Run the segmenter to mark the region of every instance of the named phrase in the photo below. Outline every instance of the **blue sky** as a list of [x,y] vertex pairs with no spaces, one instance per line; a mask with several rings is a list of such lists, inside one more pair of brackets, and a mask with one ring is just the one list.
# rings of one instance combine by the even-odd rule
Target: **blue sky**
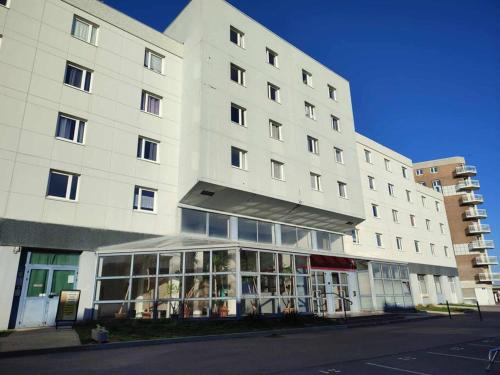
[[[350,81],[356,129],[371,138],[417,161],[460,155],[479,169],[478,177],[482,185],[480,192],[485,196],[484,208],[488,209],[488,221],[493,227],[492,237],[500,247],[500,189],[498,185],[500,148],[500,0],[310,0],[306,2],[297,0],[229,0],[233,5]],[[105,0],[106,3],[161,31],[169,24],[188,2],[188,0],[148,1],[147,5],[133,0]]]

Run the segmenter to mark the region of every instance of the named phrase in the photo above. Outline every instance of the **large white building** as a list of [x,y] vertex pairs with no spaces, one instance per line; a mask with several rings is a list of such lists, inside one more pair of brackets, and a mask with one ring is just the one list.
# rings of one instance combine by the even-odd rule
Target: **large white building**
[[379,310],[389,307],[462,300],[442,196],[414,183],[411,160],[355,133],[348,82],[224,1],[193,0],[162,34],[95,0],[0,0],[0,201],[0,328],[52,325],[60,289],[81,289],[80,317],[127,316],[140,318],[239,316],[251,313],[274,314],[292,312],[326,314]]

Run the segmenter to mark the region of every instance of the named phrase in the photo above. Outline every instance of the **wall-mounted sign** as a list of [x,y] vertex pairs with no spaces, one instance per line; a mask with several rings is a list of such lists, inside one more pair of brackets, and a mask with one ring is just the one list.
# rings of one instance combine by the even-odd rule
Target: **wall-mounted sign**
[[69,324],[73,325],[77,319],[78,309],[80,297],[80,290],[61,290],[60,292],[57,312],[56,317],[56,328],[60,325]]

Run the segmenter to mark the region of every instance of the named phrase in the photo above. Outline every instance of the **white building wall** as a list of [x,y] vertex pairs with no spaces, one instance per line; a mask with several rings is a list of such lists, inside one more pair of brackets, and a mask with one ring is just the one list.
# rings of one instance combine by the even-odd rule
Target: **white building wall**
[[0,246],[0,286],[1,284],[0,293],[0,330],[4,330],[8,328],[12,305],[17,275],[17,268],[20,258],[20,252],[17,247]]

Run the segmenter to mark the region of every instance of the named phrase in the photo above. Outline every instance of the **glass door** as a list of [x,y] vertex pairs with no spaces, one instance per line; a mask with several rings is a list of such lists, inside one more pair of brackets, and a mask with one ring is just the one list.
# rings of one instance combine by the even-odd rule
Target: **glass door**
[[327,297],[326,290],[325,276],[323,271],[313,271],[312,273],[313,293],[313,297],[314,311],[316,315],[324,315],[328,313]]
[[335,313],[343,313],[344,311],[349,312],[350,310],[350,303],[342,299],[341,297],[349,298],[348,277],[347,273],[332,272],[332,282],[334,297],[334,307]]

